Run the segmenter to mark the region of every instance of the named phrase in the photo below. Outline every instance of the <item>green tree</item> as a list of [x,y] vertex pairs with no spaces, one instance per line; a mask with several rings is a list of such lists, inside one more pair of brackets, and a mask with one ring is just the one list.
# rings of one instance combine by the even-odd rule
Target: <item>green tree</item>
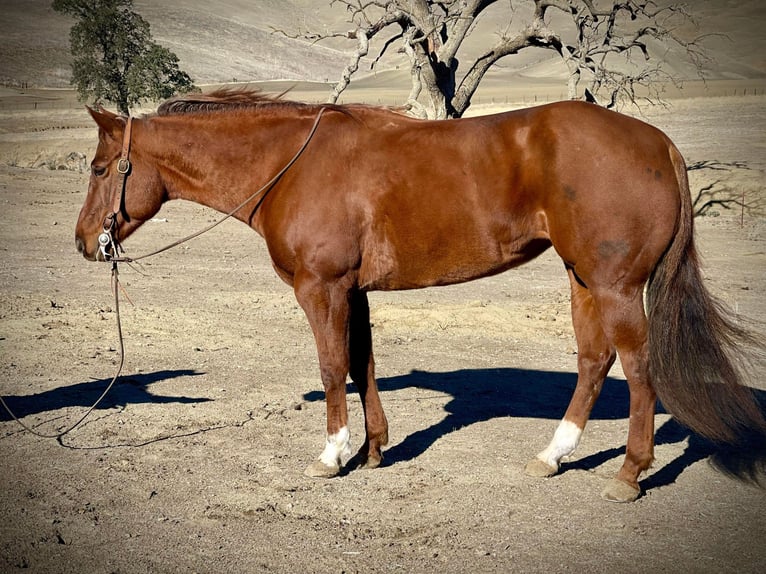
[[151,37],[149,23],[133,10],[132,0],[54,0],[52,6],[54,10],[72,16],[77,20],[70,32],[71,51],[74,58],[72,65],[72,83],[76,88],[81,100],[99,104],[104,101],[114,103],[121,113],[128,114],[130,107],[146,99],[164,99],[174,94],[192,91],[196,89],[188,74],[179,69],[177,55],[154,42]]

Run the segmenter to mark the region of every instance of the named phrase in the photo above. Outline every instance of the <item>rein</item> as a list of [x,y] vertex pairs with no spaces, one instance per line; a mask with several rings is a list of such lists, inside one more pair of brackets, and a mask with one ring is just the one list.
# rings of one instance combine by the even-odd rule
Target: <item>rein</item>
[[308,136],[296,153],[279,172],[260,188],[235,208],[210,225],[157,250],[135,257],[118,256],[121,246],[115,237],[117,228],[117,215],[123,211],[125,200],[126,181],[132,167],[129,159],[132,130],[132,116],[127,118],[123,141],[121,156],[117,164],[118,177],[115,186],[112,199],[112,210],[104,219],[103,230],[98,239],[100,251],[105,261],[112,262],[111,283],[115,304],[115,312],[119,344],[120,358],[117,371],[106,388],[98,398],[75,423],[62,431],[50,434],[42,433],[22,422],[11,410],[1,395],[0,403],[12,418],[25,430],[40,438],[54,438],[61,442],[62,437],[74,430],[97,408],[116,383],[124,366],[125,356],[119,302],[119,280],[118,263],[132,263],[161,253],[208,232],[228,219],[261,194],[252,213],[257,211],[274,185],[302,155],[316,132],[321,118],[326,109],[324,107],[319,110]]
[[[122,249],[112,232],[116,230],[116,219],[124,204],[125,184],[131,166],[129,160],[131,124],[132,118],[129,117],[126,125],[121,158],[118,163],[118,172],[122,175],[118,179],[113,196],[113,210],[105,219],[103,232],[99,237],[99,243],[105,260],[115,263],[132,263],[164,252],[199,236],[211,230],[230,218],[258,196],[261,195],[253,211],[257,211],[274,185],[302,155],[312,139],[318,127],[321,117],[326,110],[323,106],[319,111],[305,141],[288,163],[265,184],[232,210],[216,221],[206,227],[154,251],[135,257],[119,256],[117,251]],[[119,169],[122,165],[124,172]]]
[[114,386],[122,370],[125,358],[123,337],[120,318],[119,303],[119,296],[118,292],[119,284],[117,269],[115,264],[112,271],[112,289],[114,297],[117,322],[120,356],[119,366],[117,371],[106,388],[98,398],[76,422],[64,430],[56,433],[49,434],[40,432],[21,421],[10,408],[2,396],[0,396],[0,403],[7,412],[23,429],[40,438],[55,438],[61,441],[62,437],[69,433],[79,426],[99,405]]

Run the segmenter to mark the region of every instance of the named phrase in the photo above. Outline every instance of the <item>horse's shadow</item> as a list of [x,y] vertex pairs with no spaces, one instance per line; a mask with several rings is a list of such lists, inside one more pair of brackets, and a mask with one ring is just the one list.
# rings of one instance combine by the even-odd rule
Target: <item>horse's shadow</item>
[[[105,390],[111,379],[101,379],[56,388],[44,392],[28,395],[5,396],[4,400],[10,409],[19,418],[69,407],[90,407]],[[196,376],[204,374],[194,370],[165,370],[151,373],[122,376],[97,408],[106,409],[140,403],[196,403],[205,402],[212,399],[156,395],[148,391],[147,386],[160,381],[187,376]],[[8,412],[0,407],[0,421],[12,420]]]
[[[525,417],[558,420],[563,416],[575,387],[577,377],[575,373],[513,369],[474,369],[440,373],[413,371],[408,374],[378,380],[379,389],[383,393],[414,387],[449,394],[453,399],[444,407],[447,414],[440,422],[411,434],[385,452],[384,464],[390,465],[415,458],[424,452],[440,438],[462,427],[499,417]],[[641,483],[643,491],[674,483],[684,469],[709,457],[716,467],[733,477],[757,483],[766,469],[766,455],[763,448],[734,448],[717,445],[688,430],[671,418],[656,430],[655,441],[657,445],[680,443],[689,438],[681,455],[652,474]],[[615,420],[628,418],[629,398],[627,383],[623,380],[608,377],[589,420]],[[560,472],[576,469],[592,470],[609,460],[624,455],[624,444],[563,464]],[[325,393],[317,391],[305,394],[304,399],[309,401],[322,400]],[[552,428],[551,435],[534,438],[542,450],[552,436]],[[766,403],[766,392],[757,391],[761,404]],[[666,413],[659,403],[657,413]],[[355,392],[355,386],[350,383],[348,390]],[[627,437],[627,419],[625,429]]]

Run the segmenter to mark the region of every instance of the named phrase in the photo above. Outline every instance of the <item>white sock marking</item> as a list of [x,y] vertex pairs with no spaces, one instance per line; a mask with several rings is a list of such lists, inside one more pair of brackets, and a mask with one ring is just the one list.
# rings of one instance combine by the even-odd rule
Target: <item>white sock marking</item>
[[347,427],[342,427],[337,434],[328,435],[326,441],[326,445],[322,453],[318,459],[327,466],[340,466],[341,462],[341,457],[346,456],[350,456],[351,452],[350,438],[350,434]]
[[582,430],[577,425],[565,419],[560,422],[555,432],[552,441],[546,449],[537,455],[537,458],[558,470],[560,460],[564,457],[572,454],[576,448],[582,434]]

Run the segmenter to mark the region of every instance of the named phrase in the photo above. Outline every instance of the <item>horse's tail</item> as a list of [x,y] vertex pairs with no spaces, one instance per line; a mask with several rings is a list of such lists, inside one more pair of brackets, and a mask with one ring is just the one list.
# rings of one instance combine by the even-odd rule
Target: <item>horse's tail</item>
[[753,436],[766,437],[766,422],[754,393],[743,382],[743,371],[746,366],[746,349],[763,348],[763,343],[746,329],[735,323],[728,312],[704,287],[693,237],[693,213],[685,162],[676,148],[671,144],[670,152],[680,190],[681,211],[676,234],[649,281],[647,292],[649,371],[652,383],[663,406],[681,423],[701,435],[717,442],[740,444]]

